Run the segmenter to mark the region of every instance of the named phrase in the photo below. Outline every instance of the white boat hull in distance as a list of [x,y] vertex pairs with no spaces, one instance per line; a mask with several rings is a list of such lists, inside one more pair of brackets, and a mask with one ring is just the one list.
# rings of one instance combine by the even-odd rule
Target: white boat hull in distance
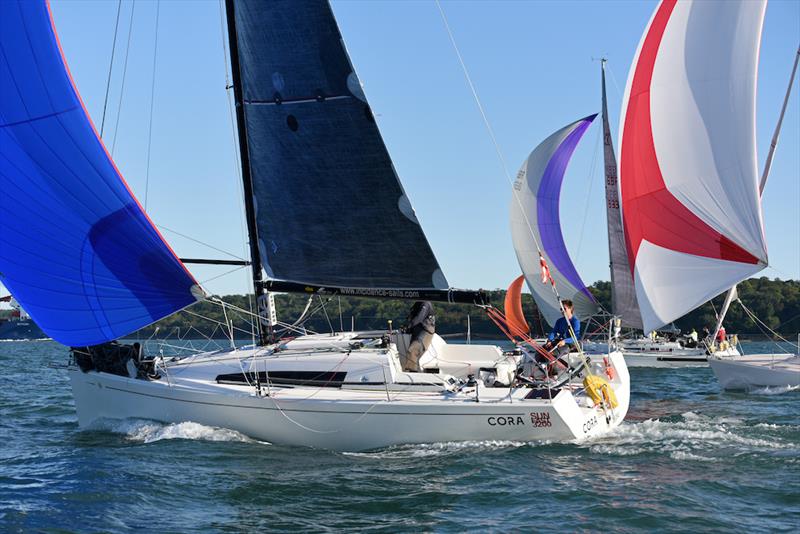
[[[691,348],[685,348],[677,342],[644,342],[638,341],[623,345],[622,350],[626,363],[630,367],[680,368],[685,367],[706,367],[708,363],[708,355],[705,347]],[[740,354],[735,346],[730,346],[724,350],[718,350],[713,354],[724,357],[736,356]]]
[[735,390],[740,389],[747,390],[762,387],[800,387],[800,356],[783,354],[757,354],[727,358],[709,357],[709,364],[720,383],[723,389]]
[[[240,350],[239,354],[223,353],[193,357],[192,363],[170,363],[160,379],[152,380],[125,377],[98,371],[85,372],[72,365],[69,371],[80,427],[85,428],[107,419],[145,419],[168,423],[191,421],[210,426],[232,429],[250,437],[275,444],[318,448],[342,451],[361,451],[402,444],[500,440],[525,441],[570,441],[601,434],[620,424],[627,412],[630,393],[629,376],[621,352],[608,355],[613,378],[609,380],[619,404],[613,409],[595,406],[577,383],[531,399],[533,388],[486,387],[480,380],[477,385],[446,390],[426,385],[442,380],[441,375],[429,373],[396,373],[396,368],[377,366],[377,373],[397,375],[384,384],[345,382],[341,387],[261,386],[260,393],[252,385],[219,382],[219,374],[256,360]],[[271,369],[290,363],[296,367],[319,359],[318,352],[305,358],[286,356],[269,363]],[[351,358],[365,352],[361,362],[378,361],[378,351],[353,351]],[[260,359],[255,368],[265,369],[265,359]],[[360,367],[354,377],[369,372]],[[342,353],[336,352],[332,357],[342,360]],[[352,369],[362,364],[354,359]]]

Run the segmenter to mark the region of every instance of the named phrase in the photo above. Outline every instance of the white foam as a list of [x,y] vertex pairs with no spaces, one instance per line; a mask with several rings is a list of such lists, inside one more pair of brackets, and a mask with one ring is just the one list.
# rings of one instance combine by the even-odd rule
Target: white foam
[[129,419],[125,420],[101,421],[94,425],[96,428],[126,435],[127,439],[137,442],[151,443],[163,440],[181,439],[192,440],[242,442],[254,442],[261,443],[233,430],[208,426],[193,422],[186,422],[165,424],[149,421]]
[[798,445],[779,439],[762,439],[745,435],[744,432],[759,425],[748,425],[743,419],[731,417],[712,417],[692,412],[685,412],[678,421],[663,421],[656,418],[634,423],[624,423],[607,434],[590,440],[586,443],[594,453],[622,456],[627,456],[650,453],[664,454],[676,460],[714,461],[719,454],[730,454],[731,450],[743,452],[761,452],[775,450],[797,449]]
[[549,444],[545,441],[535,442],[514,441],[506,440],[492,440],[486,441],[441,442],[418,444],[401,445],[375,451],[358,453],[348,452],[343,453],[344,455],[360,457],[393,459],[408,458],[417,458],[448,455],[465,451],[474,452],[482,452],[531,446],[539,446]]
[[796,386],[791,386],[787,385],[787,386],[772,387],[768,386],[752,390],[750,393],[754,394],[763,395],[778,395],[796,391],[800,390],[800,385]]

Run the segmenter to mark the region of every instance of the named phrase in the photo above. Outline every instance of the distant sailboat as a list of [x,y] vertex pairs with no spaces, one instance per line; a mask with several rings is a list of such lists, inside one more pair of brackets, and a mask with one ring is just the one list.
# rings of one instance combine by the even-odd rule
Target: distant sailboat
[[[139,347],[109,343],[206,297],[202,289],[168,246],[130,192],[88,119],[61,53],[46,2],[5,1],[0,3],[0,83],[10,91],[0,104],[1,190],[15,212],[1,220],[0,279],[57,341],[75,347],[69,373],[81,427],[104,418],[138,417],[168,422],[191,421],[230,428],[270,442],[345,450],[361,450],[403,443],[476,440],[568,440],[603,433],[623,421],[629,402],[629,380],[623,358],[613,356],[599,367],[609,376],[584,385],[582,373],[571,366],[555,382],[547,372],[541,381],[519,380],[522,355],[483,345],[448,345],[436,334],[419,361],[423,373],[403,369],[410,336],[397,331],[309,335],[274,343],[266,316],[259,321],[261,345],[176,359],[144,358]],[[327,2],[226,0],[226,8],[254,285],[260,299],[270,290],[482,303],[480,293],[449,288],[396,174]]]
[[596,115],[591,115],[561,128],[539,144],[524,162],[513,185],[514,192],[510,204],[510,215],[512,239],[519,264],[531,292],[542,315],[551,326],[562,316],[561,307],[549,284],[541,283],[541,260],[545,262],[562,298],[573,301],[576,316],[583,321],[600,312],[599,305],[580,277],[567,251],[561,229],[559,214],[559,205],[561,189],[568,162],[578,143]]
[[[620,123],[620,180],[623,222],[627,249],[645,332],[662,327],[768,265],[757,169],[755,125],[755,100],[759,43],[767,2],[680,2],[665,0],[658,6],[642,38],[629,75]],[[716,370],[716,362],[730,360],[712,357],[711,364]]]
[[[605,70],[606,60],[601,58],[601,81],[606,205],[611,278],[612,314],[620,319],[621,326],[642,330],[643,326],[641,314],[637,300],[622,224],[621,204],[619,200],[619,190],[618,169],[608,117]],[[628,367],[672,367],[707,366],[707,354],[712,350],[706,344],[706,340],[701,340],[696,347],[687,346],[683,343],[662,338],[644,338],[626,339],[620,343]],[[727,355],[739,355],[735,343],[725,348],[713,348]]]

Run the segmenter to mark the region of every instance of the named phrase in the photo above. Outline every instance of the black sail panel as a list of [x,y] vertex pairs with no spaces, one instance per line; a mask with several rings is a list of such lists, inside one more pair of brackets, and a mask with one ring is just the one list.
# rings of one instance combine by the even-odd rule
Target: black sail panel
[[247,143],[256,214],[260,257],[268,278],[327,286],[401,288],[443,288],[448,286],[400,183],[342,41],[329,3],[318,0],[233,0]]

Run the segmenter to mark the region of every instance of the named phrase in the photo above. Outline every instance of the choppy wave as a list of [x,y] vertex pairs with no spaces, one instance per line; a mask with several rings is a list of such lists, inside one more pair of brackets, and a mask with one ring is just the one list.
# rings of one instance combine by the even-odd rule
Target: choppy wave
[[733,417],[710,417],[690,411],[683,413],[676,421],[655,419],[649,419],[635,423],[624,423],[604,436],[593,439],[591,444],[587,443],[592,452],[620,456],[626,456],[657,453],[677,460],[718,461],[723,454],[760,453],[795,449],[800,451],[800,444],[792,443],[779,438],[763,439],[756,435],[760,424],[748,424],[744,419]]
[[751,390],[750,393],[760,395],[779,395],[796,391],[800,391],[800,386],[790,386],[786,386],[772,387],[768,386],[761,388]]
[[409,458],[419,458],[435,456],[443,456],[462,453],[466,451],[470,453],[478,453],[503,449],[511,449],[548,444],[550,442],[536,442],[501,440],[440,442],[416,444],[399,445],[374,451],[362,452],[344,452],[342,455],[358,457],[394,459]]
[[263,443],[248,437],[234,430],[208,426],[193,422],[186,422],[166,424],[143,420],[129,419],[127,420],[108,420],[100,421],[93,425],[93,429],[102,430],[126,435],[127,440],[144,443],[151,443],[166,440],[180,439],[191,440]]

